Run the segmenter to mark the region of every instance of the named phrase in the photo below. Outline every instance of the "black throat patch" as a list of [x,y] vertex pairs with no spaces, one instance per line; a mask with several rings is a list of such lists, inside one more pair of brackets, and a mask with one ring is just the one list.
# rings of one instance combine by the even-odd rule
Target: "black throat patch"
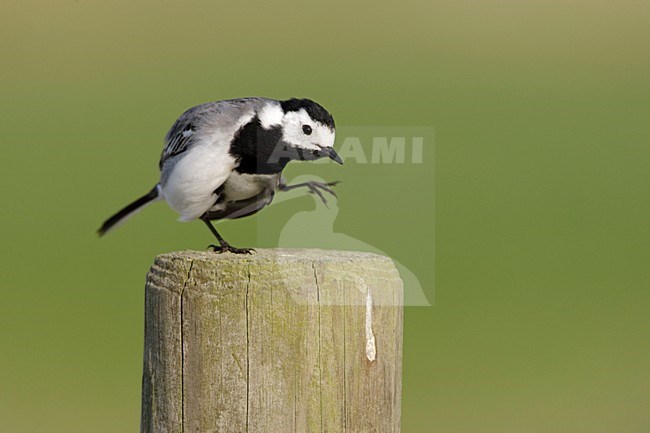
[[245,125],[236,133],[230,148],[230,154],[239,161],[239,166],[235,169],[238,173],[249,174],[274,174],[281,173],[291,159],[282,155],[278,156],[277,150],[281,140],[282,134],[280,126],[276,126],[267,130],[263,128],[259,119],[256,115],[253,119]]

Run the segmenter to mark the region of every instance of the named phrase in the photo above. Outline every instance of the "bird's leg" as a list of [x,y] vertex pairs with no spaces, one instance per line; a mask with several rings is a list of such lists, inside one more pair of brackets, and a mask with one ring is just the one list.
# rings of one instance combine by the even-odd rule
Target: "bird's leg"
[[289,191],[301,187],[307,187],[310,193],[317,194],[322,201],[327,207],[327,201],[322,191],[328,192],[335,197],[337,196],[334,190],[330,188],[340,183],[340,181],[326,182],[322,182],[310,181],[296,184],[292,185],[287,185],[284,179],[281,179],[279,186],[279,191]]
[[227,252],[231,252],[237,254],[250,254],[255,250],[252,248],[236,248],[230,245],[217,231],[211,223],[207,215],[203,215],[201,219],[208,227],[213,234],[217,238],[219,245],[210,244],[207,248],[212,248],[214,252],[219,253]]

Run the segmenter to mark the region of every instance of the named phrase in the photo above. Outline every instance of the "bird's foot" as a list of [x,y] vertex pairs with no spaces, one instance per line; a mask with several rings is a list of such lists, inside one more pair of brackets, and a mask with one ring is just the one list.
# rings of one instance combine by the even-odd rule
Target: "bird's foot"
[[282,185],[280,190],[288,191],[300,187],[307,187],[310,193],[317,195],[325,205],[327,208],[327,200],[323,192],[327,192],[337,198],[336,192],[330,187],[336,186],[341,181],[325,182],[310,181],[294,185]]
[[324,195],[322,191],[324,191],[330,194],[335,197],[337,197],[336,193],[331,187],[337,185],[341,181],[325,182],[317,182],[314,181],[306,183],[310,193],[315,194],[319,197],[325,206],[327,207],[327,200]]
[[252,248],[237,248],[232,246],[228,244],[224,245],[218,245],[212,244],[207,247],[216,253],[220,254],[226,252],[230,252],[236,254],[251,254],[256,251]]

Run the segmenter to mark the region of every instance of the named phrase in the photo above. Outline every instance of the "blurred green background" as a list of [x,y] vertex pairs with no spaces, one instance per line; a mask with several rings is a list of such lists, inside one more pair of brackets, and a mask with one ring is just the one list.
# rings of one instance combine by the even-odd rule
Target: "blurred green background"
[[[143,280],[154,255],[165,251],[205,247],[212,239],[200,223],[176,224],[176,215],[163,204],[152,207],[101,241],[93,233],[104,218],[154,185],[164,132],[185,108],[207,101],[243,96],[311,97],[329,108],[340,126],[434,126],[437,141],[424,148],[424,164],[292,165],[286,174],[341,179],[335,230],[386,252],[417,275],[434,307],[408,307],[405,316],[403,431],[456,433],[650,432],[650,265],[650,189],[650,5],[647,1],[471,0],[307,3],[290,1],[225,3],[206,1],[2,1],[0,92],[2,226],[0,314],[0,433],[138,432],[143,325]],[[238,246],[274,246],[283,225],[294,213],[315,208],[313,198],[306,196],[271,207],[254,218],[223,224],[224,236]]]

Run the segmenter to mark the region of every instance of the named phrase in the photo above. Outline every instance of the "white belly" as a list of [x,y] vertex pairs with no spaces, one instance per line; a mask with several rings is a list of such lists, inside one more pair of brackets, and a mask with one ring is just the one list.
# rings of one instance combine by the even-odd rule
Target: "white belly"
[[234,171],[226,181],[223,186],[224,199],[231,202],[249,199],[259,194],[264,191],[269,189],[273,190],[277,185],[278,179],[278,175],[241,174]]
[[234,158],[229,154],[226,146],[219,147],[208,144],[201,144],[187,152],[172,168],[169,175],[161,186],[161,193],[172,209],[181,214],[180,221],[188,221],[199,217],[214,205],[216,198],[214,191],[222,185],[231,174],[235,164]]

